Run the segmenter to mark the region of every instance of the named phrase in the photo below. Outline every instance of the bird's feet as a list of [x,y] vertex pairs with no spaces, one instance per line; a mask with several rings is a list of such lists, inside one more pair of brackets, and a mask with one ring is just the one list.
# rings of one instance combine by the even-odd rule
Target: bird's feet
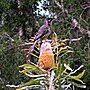
[[34,46],[31,46],[31,47],[26,57],[29,57],[30,55],[30,53],[34,51]]

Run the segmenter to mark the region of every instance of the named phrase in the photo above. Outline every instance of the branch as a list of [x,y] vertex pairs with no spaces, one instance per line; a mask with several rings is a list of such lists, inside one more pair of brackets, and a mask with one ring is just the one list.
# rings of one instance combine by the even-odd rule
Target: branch
[[[63,41],[69,41],[73,42],[78,41],[82,39],[82,37],[75,39],[66,39]],[[34,44],[30,42],[28,43],[21,44],[18,46],[26,46]],[[53,42],[53,40],[46,40],[49,42]],[[59,40],[62,41],[64,40]]]
[[82,17],[82,16],[86,9],[90,8],[90,6],[86,6],[88,7],[85,7],[83,11],[81,12],[80,17],[80,22],[82,20],[88,25],[90,24],[86,22]]
[[[83,29],[85,28],[81,28],[79,22],[74,18],[73,17],[73,16],[69,14],[67,9],[65,9],[63,4],[63,0],[61,0],[61,5],[57,0],[53,0],[58,7],[59,7],[63,12],[64,10],[68,17],[70,16],[72,16],[72,20],[71,20],[73,24],[73,26],[78,28],[79,29],[81,33],[86,33],[86,35],[88,30]],[[84,13],[86,9],[90,8],[90,6],[87,6],[87,8],[86,6],[80,15],[80,21],[82,19],[87,25],[90,25],[83,19],[82,18],[82,14]]]
[[61,8],[61,10],[67,14],[69,17],[68,10],[64,8],[63,1],[64,0],[61,0],[61,6],[60,3],[58,1],[54,0],[54,1],[59,8]]
[[17,0],[18,4],[19,13],[18,11],[19,15],[21,15],[23,14],[22,5],[22,0]]
[[21,44],[18,46],[26,46],[34,44],[30,42],[28,43]]
[[68,41],[73,42],[78,41],[82,39],[82,37],[75,39],[71,39],[59,40],[62,41]]
[[11,38],[10,35],[5,32],[5,34],[11,42],[14,42],[14,39]]
[[58,2],[55,0],[54,0],[58,7],[59,6],[61,8],[63,7],[58,3],[60,2]]
[[71,72],[62,79],[64,80],[60,83],[63,83],[64,82],[66,78],[75,73],[83,67],[85,66],[83,65],[80,66],[80,67],[75,70]]

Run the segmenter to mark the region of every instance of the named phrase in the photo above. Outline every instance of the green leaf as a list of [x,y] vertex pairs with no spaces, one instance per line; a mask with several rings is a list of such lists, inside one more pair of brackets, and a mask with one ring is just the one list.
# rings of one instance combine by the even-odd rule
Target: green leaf
[[57,66],[57,75],[61,75],[62,69],[63,69],[62,66],[60,59]]
[[37,58],[40,58],[38,56],[32,53],[29,53],[32,55]]
[[59,47],[64,46],[65,46],[65,43],[61,42],[58,46],[61,46]]
[[17,90],[21,90],[19,89],[26,86],[35,85],[40,85],[40,81],[43,79],[41,78],[37,79],[33,79],[28,82],[25,83],[18,88],[17,89]]
[[35,70],[37,68],[31,68],[33,69],[28,69],[20,71],[18,72],[22,73],[31,72]]
[[36,67],[30,64],[25,64],[18,66],[22,68],[23,67],[29,68],[33,68]]
[[84,75],[85,71],[84,69],[83,72],[82,72],[76,76],[76,78],[80,78]]
[[65,50],[68,49],[73,49],[71,47],[67,46],[63,47],[61,47],[59,51]]
[[20,71],[18,71],[22,73],[31,72],[39,73],[43,74],[41,73],[46,73],[45,70],[41,69],[39,66],[35,65],[28,64],[24,64],[18,67],[23,67],[24,68],[25,66],[25,70]]
[[77,81],[83,83],[81,84],[86,84],[84,83],[83,82],[83,81],[79,79],[75,76],[69,76],[69,78],[67,78],[67,80],[72,79],[76,80]]
[[68,72],[63,71],[63,75],[64,74],[68,75]]
[[64,50],[60,52],[59,53],[59,54],[64,53],[64,54],[74,52],[71,50]]
[[26,86],[21,88],[15,89],[18,90],[25,90],[30,86]]

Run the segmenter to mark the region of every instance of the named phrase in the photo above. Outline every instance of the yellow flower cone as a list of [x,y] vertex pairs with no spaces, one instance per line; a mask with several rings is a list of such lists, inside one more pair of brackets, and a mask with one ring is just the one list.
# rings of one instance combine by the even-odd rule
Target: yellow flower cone
[[51,48],[51,44],[48,42],[44,42],[41,46],[40,54],[38,62],[38,64],[41,68],[46,69],[50,69],[54,67],[55,66],[54,59],[54,55]]

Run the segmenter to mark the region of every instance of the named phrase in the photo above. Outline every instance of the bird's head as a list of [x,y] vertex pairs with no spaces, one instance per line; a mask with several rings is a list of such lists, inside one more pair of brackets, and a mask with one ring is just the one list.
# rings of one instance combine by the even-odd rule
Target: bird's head
[[49,26],[51,26],[53,21],[54,21],[54,18],[47,18],[46,20],[46,24]]

